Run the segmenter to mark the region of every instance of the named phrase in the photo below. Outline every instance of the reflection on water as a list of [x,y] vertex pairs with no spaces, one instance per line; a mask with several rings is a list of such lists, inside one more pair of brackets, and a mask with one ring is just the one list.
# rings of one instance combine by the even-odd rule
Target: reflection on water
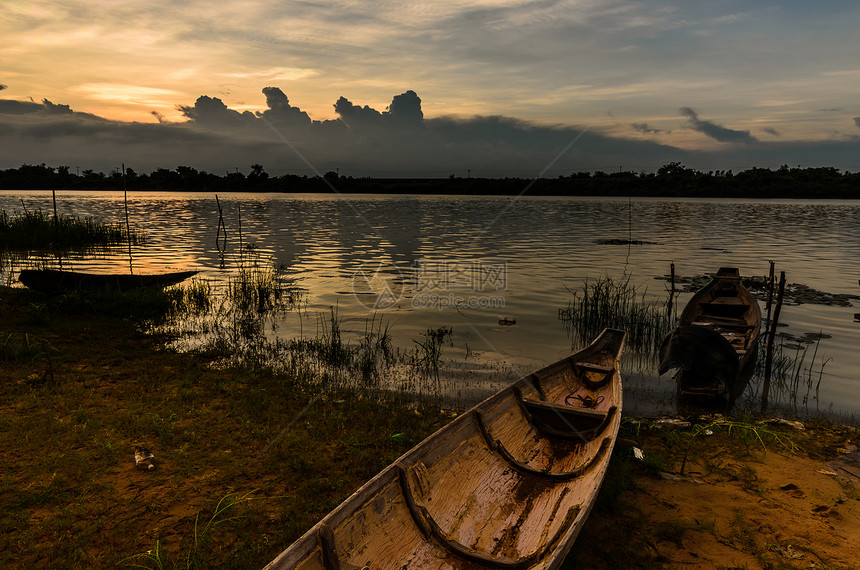
[[[858,293],[860,234],[856,230],[860,204],[835,201],[804,201],[578,198],[534,198],[427,196],[219,194],[229,244],[223,266],[216,243],[218,208],[213,193],[131,193],[128,206],[132,225],[147,232],[147,245],[132,250],[136,274],[197,268],[204,278],[222,282],[236,269],[239,247],[286,269],[293,284],[307,292],[305,316],[289,313],[278,318],[277,335],[287,338],[308,334],[317,316],[337,307],[346,337],[359,338],[374,312],[388,324],[394,344],[406,350],[429,329],[452,327],[454,347],[445,347],[443,358],[451,368],[473,368],[476,361],[509,371],[510,377],[525,373],[568,354],[574,348],[557,316],[587,279],[628,276],[641,290],[644,300],[665,300],[667,283],[653,279],[667,273],[671,261],[684,276],[712,272],[721,266],[737,266],[743,275],[765,275],[769,259],[793,281],[832,293]],[[820,341],[820,357],[830,359],[824,371],[819,400],[809,402],[813,408],[851,415],[860,403],[855,371],[860,369],[860,327],[852,318],[856,308],[800,305],[783,307],[782,320],[793,334],[822,331],[833,337]],[[671,405],[675,387],[668,378],[660,379],[631,354],[622,359],[628,410],[654,411]],[[92,192],[57,193],[58,210],[65,215],[93,216],[106,221],[124,220],[122,193]],[[78,270],[127,271],[128,251],[124,249],[95,258],[65,260],[64,264]],[[52,209],[50,192],[0,192],[0,209],[20,211],[22,199],[29,209]],[[506,317],[517,322],[512,326],[500,324]],[[642,245],[625,245],[626,240],[642,241]],[[689,295],[684,293],[679,300],[682,307]],[[599,246],[597,240],[617,240]]]

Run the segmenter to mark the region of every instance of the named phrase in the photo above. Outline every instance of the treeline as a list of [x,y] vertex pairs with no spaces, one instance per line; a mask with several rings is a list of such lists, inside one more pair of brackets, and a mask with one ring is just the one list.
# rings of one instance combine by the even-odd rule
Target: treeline
[[0,170],[0,189],[7,190],[122,190],[190,191],[311,192],[428,194],[480,194],[517,195],[525,191],[530,195],[565,196],[653,196],[676,197],[813,198],[860,198],[860,173],[842,172],[834,167],[794,168],[783,166],[778,169],[754,168],[734,173],[730,170],[701,172],[674,162],[660,167],[655,173],[619,172],[578,172],[556,178],[525,179],[519,178],[472,178],[454,177],[435,179],[354,178],[329,172],[322,176],[303,176],[295,175],[271,176],[258,164],[252,165],[247,174],[236,171],[222,176],[184,166],[171,170],[160,168],[148,174],[138,173],[131,168],[117,169],[109,174],[87,170],[72,173],[69,166],[23,165],[17,169]]

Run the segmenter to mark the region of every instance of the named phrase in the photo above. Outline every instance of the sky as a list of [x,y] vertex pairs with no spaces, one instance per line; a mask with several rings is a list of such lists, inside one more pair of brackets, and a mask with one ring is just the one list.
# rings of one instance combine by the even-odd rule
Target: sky
[[124,163],[141,172],[184,165],[214,172],[237,169],[247,172],[255,162],[273,174],[338,172],[358,176],[478,176],[555,176],[573,171],[652,171],[673,160],[701,170],[791,166],[827,166],[860,171],[860,4],[854,0],[675,1],[619,0],[258,1],[206,2],[195,0],[108,1],[0,0],[0,169],[42,163],[108,171]]

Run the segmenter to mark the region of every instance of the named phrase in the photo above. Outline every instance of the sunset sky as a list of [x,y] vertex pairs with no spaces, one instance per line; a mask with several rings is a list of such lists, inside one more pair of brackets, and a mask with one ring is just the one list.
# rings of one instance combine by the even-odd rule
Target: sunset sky
[[[105,168],[96,156],[138,164],[140,170],[184,161],[175,144],[188,150],[186,163],[208,168],[224,163],[210,154],[227,152],[242,169],[255,155],[268,159],[267,170],[332,167],[385,170],[385,156],[368,151],[369,140],[334,107],[339,98],[385,115],[394,97],[411,91],[419,97],[428,140],[412,150],[430,157],[425,162],[404,154],[388,171],[438,172],[471,166],[493,172],[527,147],[522,168],[653,169],[676,158],[697,167],[745,168],[785,163],[859,169],[860,109],[860,4],[853,0],[789,1],[520,0],[271,2],[255,1],[213,2],[161,0],[138,2],[94,0],[89,2],[0,0],[0,115],[1,169],[28,163],[80,162],[91,168]],[[202,113],[188,113],[201,96],[221,101],[220,111],[245,113],[246,123],[275,104],[319,123],[312,127],[272,128],[238,136],[203,120]],[[328,120],[345,123],[349,131],[332,131],[308,133]],[[209,159],[188,147],[188,137],[211,147]],[[481,148],[475,158],[463,157],[462,149],[477,137]],[[265,87],[277,87],[285,97],[266,101]],[[393,144],[389,135],[374,131],[375,145]],[[262,153],[249,139],[282,147]],[[447,165],[453,155],[463,163]]]

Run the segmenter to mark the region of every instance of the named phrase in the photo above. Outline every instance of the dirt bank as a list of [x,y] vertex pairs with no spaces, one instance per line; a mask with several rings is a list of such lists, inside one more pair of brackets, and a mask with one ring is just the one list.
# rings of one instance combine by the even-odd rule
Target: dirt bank
[[[156,553],[163,567],[229,565],[241,568],[260,568],[375,473],[450,418],[439,409],[337,394],[321,395],[302,379],[256,371],[212,368],[210,355],[185,355],[159,350],[157,340],[140,332],[133,319],[90,313],[26,291],[0,288],[0,341],[5,342],[0,365],[0,436],[4,449],[0,506],[0,566],[6,568],[55,567],[113,567],[131,562],[156,566]],[[673,431],[626,419],[623,436],[645,452],[645,461],[636,460],[630,447],[619,446],[607,481],[568,567],[611,568],[801,568],[850,567],[860,559],[860,511],[857,486],[837,476],[829,462],[843,455],[857,439],[856,431],[821,423],[801,431],[791,427],[724,424]],[[152,472],[135,469],[132,448],[140,443],[156,454],[157,469]]]

